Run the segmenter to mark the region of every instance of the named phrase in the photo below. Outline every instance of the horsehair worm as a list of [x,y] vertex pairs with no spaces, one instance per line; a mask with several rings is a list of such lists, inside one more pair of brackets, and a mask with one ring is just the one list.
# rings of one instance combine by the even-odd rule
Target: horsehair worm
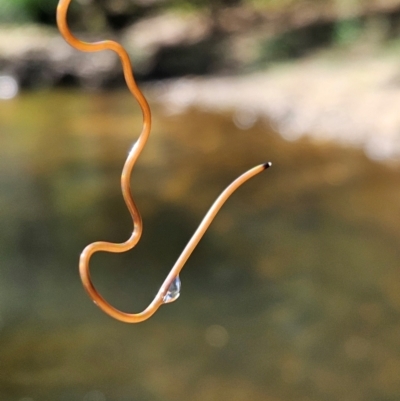
[[126,83],[131,93],[139,104],[143,115],[143,125],[141,133],[125,161],[121,176],[121,184],[122,194],[133,221],[133,232],[129,239],[122,243],[113,243],[101,241],[90,244],[84,249],[80,256],[79,269],[82,282],[85,289],[96,305],[106,313],[117,320],[129,323],[137,323],[148,319],[156,312],[161,305],[175,300],[179,297],[180,285],[179,274],[191,254],[201,239],[222,206],[235,190],[251,178],[270,167],[272,163],[267,163],[254,167],[243,174],[228,186],[215,201],[201,222],[199,226],[167,276],[153,300],[144,311],[135,314],[125,313],[115,308],[104,299],[95,288],[91,280],[89,266],[90,259],[93,254],[100,251],[115,253],[122,253],[130,250],[139,242],[143,228],[142,218],[131,194],[130,181],[132,170],[149,137],[151,126],[151,112],[148,103],[135,81],[129,56],[125,49],[117,42],[108,40],[92,43],[82,41],[73,36],[68,26],[67,19],[68,10],[71,0],[59,0],[57,11],[57,23],[60,33],[71,46],[83,52],[96,52],[104,50],[113,50],[120,58]]

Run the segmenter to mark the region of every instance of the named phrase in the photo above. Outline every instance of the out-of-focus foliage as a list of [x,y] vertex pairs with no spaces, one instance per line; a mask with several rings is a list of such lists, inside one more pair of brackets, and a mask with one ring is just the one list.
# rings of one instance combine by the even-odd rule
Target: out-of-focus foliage
[[[359,0],[317,0],[116,0],[76,0],[75,3],[102,9],[105,14],[122,15],[128,16],[136,13],[140,14],[142,10],[163,9],[167,8],[190,9],[203,9],[207,8],[213,10],[225,7],[242,5],[247,7],[254,8],[271,12],[288,12],[294,9],[301,11],[305,9],[312,10],[321,8],[335,10],[340,14],[351,14],[356,10],[369,8],[377,4],[377,0],[365,0],[362,2]],[[0,22],[9,21],[32,21],[50,23],[54,20],[53,16],[58,0],[0,0]],[[381,2],[384,7],[387,3],[392,5],[397,2],[390,0]]]
[[0,0],[0,22],[20,22],[29,21],[48,22],[52,22],[54,13],[58,0]]
[[[134,61],[136,77],[140,79],[152,80],[188,75],[198,75],[220,73],[226,74],[248,72],[267,68],[276,62],[307,56],[324,49],[357,49],[372,50],[391,45],[400,37],[400,0],[303,0],[73,0],[68,17],[72,30],[82,37],[87,36],[89,40],[104,36],[117,38],[128,50]],[[0,32],[0,41],[3,45],[3,52],[0,56],[5,60],[3,71],[14,76],[23,87],[37,86],[38,81],[52,86],[62,83],[79,83],[85,86],[105,87],[123,82],[117,60],[109,59],[108,67],[93,80],[95,73],[92,66],[82,67],[87,61],[82,55],[66,46],[63,51],[57,44],[57,54],[63,53],[63,60],[53,57],[54,52],[45,42],[57,32],[37,24],[54,25],[57,0],[0,0],[0,22],[36,23],[35,32],[42,32],[34,36],[18,28],[18,36],[12,35],[9,27]],[[25,35],[23,39],[19,39],[20,47],[17,40],[20,35]]]

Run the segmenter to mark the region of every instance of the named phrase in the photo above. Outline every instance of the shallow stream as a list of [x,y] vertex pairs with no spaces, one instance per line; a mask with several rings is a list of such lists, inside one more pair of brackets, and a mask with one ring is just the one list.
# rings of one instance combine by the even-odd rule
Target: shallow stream
[[82,94],[73,91],[29,93],[0,105],[0,401],[165,401],[394,401],[400,399],[400,168],[369,161],[361,151],[308,140],[286,142],[261,119],[248,129],[239,129],[228,112],[215,114],[192,109],[182,114],[169,115],[161,106],[154,105],[154,127],[150,140],[132,175],[132,188],[144,221],[144,233],[138,247],[126,255],[97,254],[93,259],[92,272],[95,283],[110,302],[127,311],[141,311],[149,302],[214,199],[235,178],[251,166],[270,160],[274,166],[242,187],[223,208],[183,271],[181,296],[177,302],[162,307],[151,320],[139,325],[126,325],[109,318],[93,305],[81,286],[77,268],[79,254],[86,244],[98,240],[125,241],[131,233],[131,221],[120,194],[119,177],[125,156],[141,129],[141,116],[128,93]]

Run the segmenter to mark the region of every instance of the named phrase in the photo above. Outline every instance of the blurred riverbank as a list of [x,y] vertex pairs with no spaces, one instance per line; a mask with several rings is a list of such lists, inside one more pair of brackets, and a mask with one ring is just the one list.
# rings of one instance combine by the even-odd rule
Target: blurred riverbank
[[[364,149],[369,157],[376,160],[398,160],[400,156],[400,115],[397,108],[400,103],[400,65],[398,61],[400,14],[396,2],[387,2],[379,6],[365,7],[339,17],[339,11],[335,15],[329,7],[313,9],[313,13],[300,10],[297,14],[290,8],[285,15],[281,10],[268,13],[257,7],[223,7],[214,18],[207,11],[186,12],[171,10],[149,14],[118,31],[109,30],[101,35],[94,30],[76,35],[88,41],[94,41],[104,37],[117,40],[124,44],[131,56],[135,74],[142,88],[150,90],[153,101],[160,102],[172,114],[193,107],[234,112],[235,122],[239,128],[248,129],[260,118],[266,118],[286,140],[295,140],[305,135],[322,141],[330,140]],[[41,25],[3,25],[0,30],[0,98],[10,99],[20,90],[41,90],[56,87],[77,87],[91,91],[110,90],[124,86],[120,62],[113,52],[104,52],[87,54],[79,52],[67,45],[54,27]]]
[[[398,111],[400,100],[400,65],[394,47],[364,52],[360,46],[351,53],[339,49],[320,52],[296,61],[275,63],[267,69],[247,74],[233,75],[184,76],[180,78],[142,83],[142,88],[149,91],[152,101],[161,103],[170,113],[180,113],[191,107],[199,107],[207,110],[232,111],[238,128],[248,129],[259,119],[267,119],[286,140],[294,140],[304,136],[324,141],[332,141],[364,149],[369,157],[376,160],[398,160],[400,156],[400,115]],[[97,90],[113,77],[117,83],[120,68],[112,53],[101,53],[88,55],[77,52],[65,45],[60,37],[53,37],[42,46],[43,51],[56,50],[51,52],[56,67],[43,70],[33,63],[25,72],[30,75],[34,83],[40,85],[45,79],[55,81],[71,78],[74,69],[87,78],[81,82],[86,89]],[[24,41],[14,37],[14,46],[4,40],[0,46],[3,51],[7,46],[17,54],[23,54]],[[2,79],[0,83],[0,96],[5,97],[10,89],[10,81]],[[66,70],[70,69],[66,76],[61,76]],[[12,73],[4,76],[12,79]],[[96,70],[95,78],[90,74]],[[76,52],[76,58],[69,57]],[[15,62],[13,66],[22,66]],[[59,71],[55,75],[50,71]],[[107,67],[114,69],[112,73]]]
[[361,57],[357,54],[341,58],[337,53],[335,58],[322,56],[305,59],[299,62],[277,65],[267,71],[238,77],[186,78],[155,85],[155,93],[171,113],[182,112],[194,106],[210,111],[233,111],[235,124],[242,129],[249,129],[260,119],[267,119],[284,138],[290,141],[306,136],[321,141],[331,141],[362,148],[371,159],[378,160],[391,159],[397,161],[400,157],[400,61],[392,55],[382,53],[375,56]]

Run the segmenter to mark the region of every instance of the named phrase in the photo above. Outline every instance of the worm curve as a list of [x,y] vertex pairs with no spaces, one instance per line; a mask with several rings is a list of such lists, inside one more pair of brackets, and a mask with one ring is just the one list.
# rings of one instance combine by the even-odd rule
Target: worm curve
[[151,112],[147,101],[135,82],[129,56],[125,49],[117,42],[108,40],[92,43],[81,41],[72,34],[68,26],[67,19],[68,9],[72,0],[59,0],[57,11],[57,23],[60,33],[71,46],[83,52],[96,52],[106,50],[113,50],[120,58],[126,83],[131,93],[139,104],[143,115],[143,127],[140,135],[129,154],[123,168],[121,176],[121,184],[122,194],[133,221],[133,232],[129,239],[122,243],[113,243],[101,241],[95,242],[87,246],[81,254],[79,264],[80,275],[84,288],[97,306],[110,316],[118,320],[129,323],[137,323],[148,319],[156,312],[161,305],[167,302],[165,298],[171,285],[178,276],[185,263],[201,239],[221,207],[236,189],[248,180],[271,166],[271,163],[261,164],[247,171],[228,186],[212,205],[187,245],[164,281],[155,297],[145,310],[139,313],[126,313],[115,308],[102,297],[93,285],[90,275],[89,263],[92,255],[97,252],[123,253],[130,250],[139,242],[143,228],[142,218],[131,194],[130,181],[132,170],[149,137],[151,126]]

